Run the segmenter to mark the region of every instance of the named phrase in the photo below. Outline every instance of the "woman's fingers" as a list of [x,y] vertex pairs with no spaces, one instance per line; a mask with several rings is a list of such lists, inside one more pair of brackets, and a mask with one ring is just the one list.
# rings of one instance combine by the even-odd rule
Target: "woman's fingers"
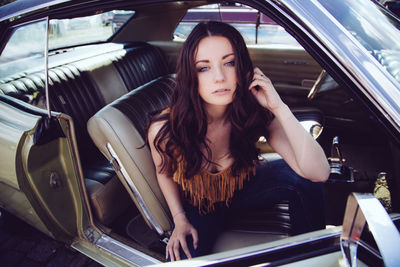
[[[180,253],[180,249],[181,247],[183,251],[188,259],[192,258],[190,251],[187,244],[186,237],[187,236],[183,236],[179,238],[171,238],[168,243],[166,247],[166,259],[170,258],[171,261],[180,260],[181,260]],[[193,237],[193,245],[196,250],[198,240],[197,231],[195,230],[191,232],[191,233]]]
[[180,240],[180,243],[183,251],[188,259],[191,259],[192,258],[189,250],[187,245],[186,238],[184,238]]
[[[269,81],[261,79],[257,79],[253,80],[249,87],[249,90],[253,90],[253,89],[257,91],[260,89],[262,89],[267,90],[271,88],[271,83]],[[258,88],[258,89],[255,88],[259,87]]]
[[268,77],[261,73],[255,73],[253,77],[253,80],[250,86],[250,89],[254,87],[256,87],[251,85],[257,85],[261,86],[270,87],[272,86],[272,82],[271,81]]
[[[173,249],[174,259],[176,260],[180,260],[180,253],[179,249],[180,247],[179,240],[175,240],[175,241],[173,245]],[[171,257],[171,260],[172,261],[175,261],[173,260],[172,259]]]
[[194,228],[193,227],[191,232],[193,240],[193,245],[194,249],[197,249],[198,243],[198,233],[196,229]]
[[260,69],[256,67],[254,71],[253,79],[249,87],[249,89],[255,97],[260,105],[267,109],[271,111],[276,110],[279,106],[281,104],[281,100],[273,85],[271,80],[266,76],[263,73]]
[[261,78],[266,77],[261,71],[259,68],[255,68],[254,71],[253,80],[258,79],[263,79]]
[[192,258],[187,242],[186,236],[191,235],[193,239],[193,247],[197,250],[198,239],[198,235],[197,231],[191,224],[187,223],[175,228],[172,234],[166,247],[166,259],[170,259],[172,261],[181,260],[181,249],[185,254],[188,259]]
[[173,251],[173,242],[168,242],[166,249],[166,259],[170,258],[171,261],[175,261],[175,257]]
[[178,241],[174,239],[170,239],[166,247],[166,259],[170,258],[171,261],[179,260],[180,259],[179,248],[179,241]]

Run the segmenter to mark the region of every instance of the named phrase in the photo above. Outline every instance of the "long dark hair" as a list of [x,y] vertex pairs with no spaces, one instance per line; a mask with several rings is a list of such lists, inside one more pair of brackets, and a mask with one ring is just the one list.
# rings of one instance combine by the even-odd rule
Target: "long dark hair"
[[171,177],[177,168],[178,161],[183,159],[186,163],[185,177],[189,179],[199,172],[206,162],[211,163],[211,151],[206,142],[206,137],[208,122],[202,99],[199,94],[197,73],[195,65],[195,53],[199,43],[204,38],[210,36],[223,36],[229,40],[234,50],[237,81],[237,86],[232,103],[228,105],[227,118],[231,123],[230,146],[230,153],[234,160],[233,167],[234,174],[243,169],[251,167],[258,161],[259,151],[255,145],[259,137],[263,135],[268,138],[267,126],[272,119],[272,114],[260,106],[248,88],[253,76],[253,66],[245,43],[240,33],[233,27],[224,23],[211,21],[199,23],[192,31],[183,45],[177,62],[176,77],[176,87],[173,93],[169,112],[154,117],[152,121],[165,121],[155,138],[154,143],[156,149],[162,156],[161,171]]

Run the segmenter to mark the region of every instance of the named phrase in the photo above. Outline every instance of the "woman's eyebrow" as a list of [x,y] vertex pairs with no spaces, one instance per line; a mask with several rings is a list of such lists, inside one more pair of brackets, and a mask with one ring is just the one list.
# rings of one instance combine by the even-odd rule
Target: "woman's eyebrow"
[[[211,62],[207,59],[202,59],[204,60],[199,60],[195,62],[195,64],[202,63],[207,63]],[[222,57],[222,59],[226,59],[228,57],[232,55],[234,55],[233,51],[232,53],[227,54]]]
[[202,63],[209,63],[210,61],[206,59],[202,60],[199,60],[195,62],[195,64]]
[[230,53],[222,57],[222,59],[224,59],[232,55],[234,55],[233,51],[232,53]]

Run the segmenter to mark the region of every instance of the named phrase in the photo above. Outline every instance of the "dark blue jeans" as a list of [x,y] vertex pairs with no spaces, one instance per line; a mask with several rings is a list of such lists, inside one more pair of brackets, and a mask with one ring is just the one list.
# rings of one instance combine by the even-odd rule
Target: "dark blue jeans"
[[[214,213],[201,216],[196,208],[184,202],[184,208],[189,221],[197,229],[199,237],[198,247],[194,251],[191,238],[188,238],[188,244],[192,257],[205,255],[210,253],[218,235],[222,229],[226,218],[229,218],[229,213],[234,212],[236,213],[251,210],[260,209],[282,201],[289,201],[289,211],[293,234],[299,234],[325,228],[325,200],[323,187],[323,183],[315,183],[303,178],[298,175],[289,167],[285,161],[280,159],[280,160],[265,162],[256,168],[256,176],[251,175],[249,182],[247,182],[242,190],[237,192],[228,208],[224,205],[219,206]],[[181,258],[186,259],[185,254],[181,250]]]

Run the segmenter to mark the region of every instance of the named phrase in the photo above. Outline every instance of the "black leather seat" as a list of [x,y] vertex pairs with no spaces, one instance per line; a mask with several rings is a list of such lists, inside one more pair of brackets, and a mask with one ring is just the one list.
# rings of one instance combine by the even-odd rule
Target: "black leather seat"
[[126,55],[119,54],[114,57],[113,62],[125,84],[128,90],[129,91],[133,90],[140,86],[145,84],[157,78],[169,74],[165,57],[160,50],[146,43],[139,43],[141,44],[126,45],[125,47]]
[[[134,89],[159,77],[166,75],[168,71],[166,61],[161,52],[155,47],[145,43],[134,43],[136,44],[117,45],[118,49],[109,49],[107,44],[105,49],[100,45],[97,49],[101,52],[89,58],[84,54],[77,57],[71,56],[75,61],[52,67],[48,70],[49,82],[49,100],[51,110],[61,112],[70,115],[74,121],[76,137],[86,185],[91,192],[97,192],[101,185],[105,186],[116,176],[112,166],[101,154],[88,135],[86,124],[89,118],[108,103]],[[45,109],[45,92],[44,88],[45,80],[45,75],[41,72],[27,75],[23,73],[0,81],[0,93],[5,94],[24,101],[35,106]],[[106,218],[105,214],[101,214],[100,203],[97,217]],[[109,224],[111,218],[102,221]]]

